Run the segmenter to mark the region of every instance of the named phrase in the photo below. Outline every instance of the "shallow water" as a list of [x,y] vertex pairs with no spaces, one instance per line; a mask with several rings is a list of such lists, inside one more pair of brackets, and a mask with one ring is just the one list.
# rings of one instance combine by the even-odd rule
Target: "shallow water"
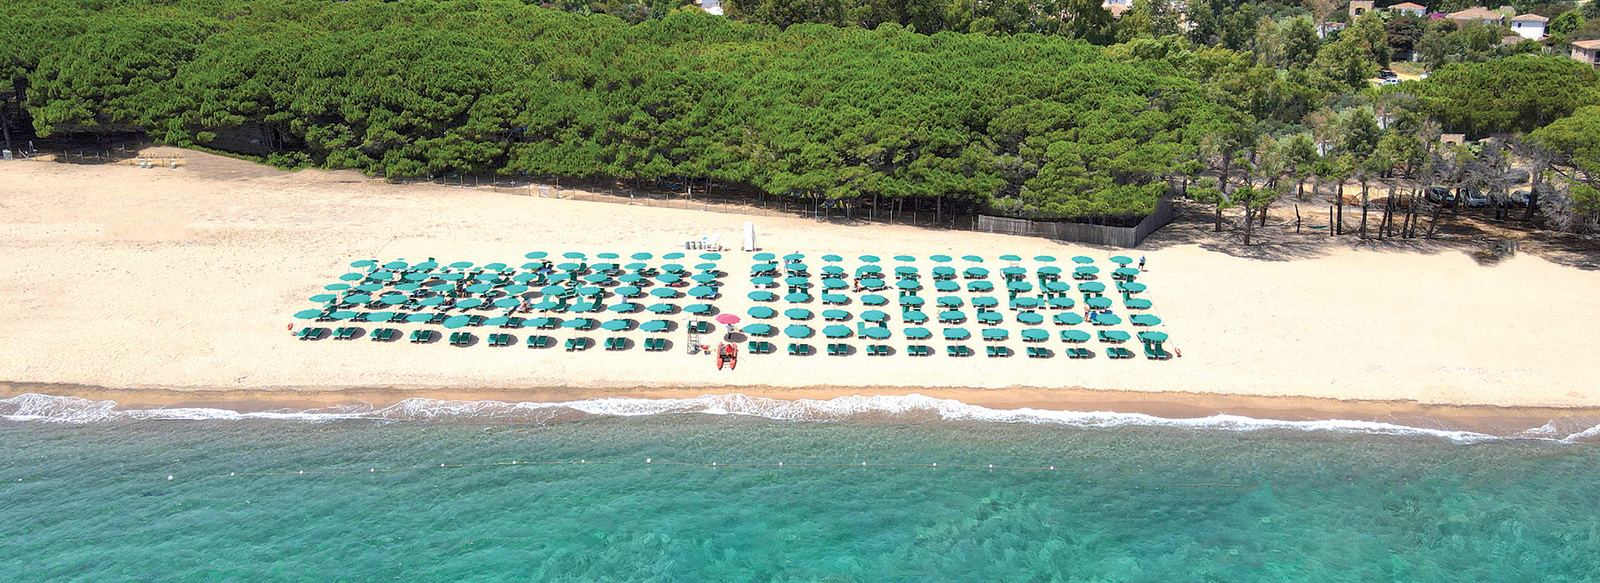
[[1435,435],[1397,435],[1270,428],[1242,431],[1214,427],[1112,426],[943,420],[922,416],[803,422],[695,412],[535,421],[455,414],[441,419],[107,419],[90,423],[0,422],[0,578],[9,581],[724,581],[1600,581],[1600,446],[1518,440],[1458,441]]

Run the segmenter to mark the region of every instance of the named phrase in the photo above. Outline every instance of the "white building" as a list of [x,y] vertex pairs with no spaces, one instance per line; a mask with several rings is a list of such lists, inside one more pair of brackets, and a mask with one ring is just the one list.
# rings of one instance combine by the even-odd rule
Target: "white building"
[[1513,32],[1524,38],[1532,40],[1540,40],[1545,37],[1548,18],[1535,14],[1524,14],[1512,17],[1510,26]]

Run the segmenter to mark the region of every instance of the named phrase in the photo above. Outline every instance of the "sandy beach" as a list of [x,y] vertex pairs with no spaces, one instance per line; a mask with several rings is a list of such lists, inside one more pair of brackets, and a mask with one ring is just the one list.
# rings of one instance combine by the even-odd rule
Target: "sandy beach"
[[[1584,307],[1600,287],[1600,272],[1557,265],[1526,253],[1486,266],[1459,250],[1421,252],[1333,246],[1266,259],[1237,257],[1163,231],[1132,252],[1001,235],[599,203],[436,185],[391,185],[349,172],[288,172],[197,152],[185,152],[186,166],[175,169],[18,161],[0,165],[0,339],[0,390],[6,397],[42,383],[114,389],[233,390],[257,400],[263,391],[369,389],[427,396],[459,391],[521,391],[571,399],[643,391],[827,395],[962,392],[1005,388],[1030,406],[1068,408],[1095,402],[1094,391],[1320,399],[1329,402],[1412,403],[1407,407],[1462,406],[1577,408],[1600,407],[1600,367],[1575,334],[1600,326],[1600,312]],[[716,233],[734,246],[746,220],[755,222],[761,249],[773,252],[860,254],[1038,255],[1147,256],[1149,271],[1140,278],[1182,357],[1164,362],[1023,358],[1020,338],[1006,341],[1018,355],[1007,359],[967,358],[929,357],[829,357],[747,356],[735,372],[716,370],[710,357],[668,353],[539,350],[357,341],[298,341],[286,331],[290,317],[359,258],[520,263],[531,250],[629,253],[682,251],[684,241]],[[749,254],[734,251],[721,264],[731,275],[720,311],[744,315]],[[1194,411],[1227,409],[1222,402],[1177,397],[1195,403]]]

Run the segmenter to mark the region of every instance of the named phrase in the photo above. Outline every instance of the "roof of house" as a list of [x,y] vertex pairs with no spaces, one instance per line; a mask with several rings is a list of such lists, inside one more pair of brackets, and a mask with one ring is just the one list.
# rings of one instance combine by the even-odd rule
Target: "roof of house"
[[1523,14],[1511,18],[1512,21],[1517,22],[1548,22],[1549,19],[1540,15],[1534,14]]
[[1386,7],[1391,10],[1410,10],[1421,11],[1426,9],[1426,7],[1412,2],[1404,2],[1402,3],[1396,4]]
[[1112,4],[1103,7],[1114,16],[1112,17],[1120,18],[1123,14],[1132,8],[1130,6],[1119,4]]
[[1448,14],[1447,17],[1454,20],[1477,20],[1498,21],[1505,18],[1504,14],[1489,10],[1483,7],[1473,7]]
[[1574,46],[1581,49],[1591,50],[1600,49],[1600,39],[1593,39],[1595,40],[1576,41],[1571,44]]

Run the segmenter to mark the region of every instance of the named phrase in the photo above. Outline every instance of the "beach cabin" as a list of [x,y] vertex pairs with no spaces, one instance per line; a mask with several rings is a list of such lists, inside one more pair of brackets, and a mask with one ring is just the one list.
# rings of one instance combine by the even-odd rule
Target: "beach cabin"
[[1579,61],[1594,67],[1600,68],[1600,63],[1597,63],[1597,54],[1600,54],[1600,39],[1593,40],[1577,41],[1572,43],[1571,58]]
[[1421,17],[1425,15],[1426,11],[1426,7],[1412,2],[1405,2],[1392,5],[1386,8],[1391,12],[1400,15],[1407,15],[1415,17]]
[[1522,38],[1532,40],[1540,40],[1545,37],[1548,18],[1535,14],[1522,14],[1511,18],[1511,30]]

